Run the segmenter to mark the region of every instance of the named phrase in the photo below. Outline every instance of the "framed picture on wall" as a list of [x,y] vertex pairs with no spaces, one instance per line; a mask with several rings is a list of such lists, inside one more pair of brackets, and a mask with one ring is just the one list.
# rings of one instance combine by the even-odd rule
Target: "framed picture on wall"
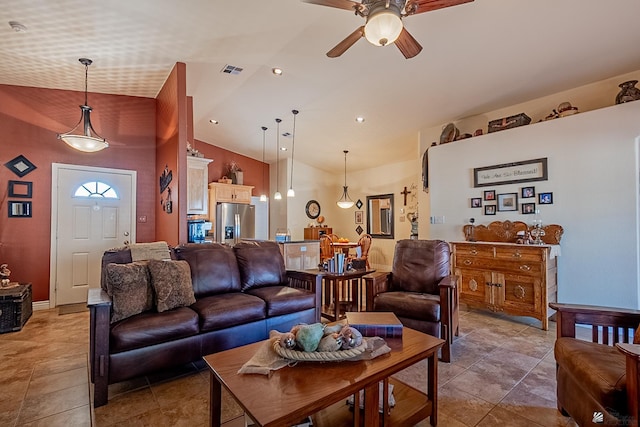
[[535,203],[523,203],[521,206],[521,210],[522,214],[534,214],[535,212]]
[[521,190],[521,196],[523,199],[526,198],[531,198],[535,197],[535,187],[523,187]]
[[495,190],[485,190],[484,193],[483,197],[485,201],[491,201],[495,200],[496,194],[495,195]]
[[538,196],[538,203],[541,204],[553,204],[553,193],[551,192],[547,192],[543,193],[539,193]]
[[484,208],[484,214],[487,215],[496,215],[496,205],[485,205]]
[[517,193],[505,193],[497,195],[498,205],[498,211],[518,211],[518,197]]
[[363,211],[355,211],[355,223],[358,224],[363,224]]
[[481,198],[471,198],[470,207],[473,208],[480,208],[481,206]]

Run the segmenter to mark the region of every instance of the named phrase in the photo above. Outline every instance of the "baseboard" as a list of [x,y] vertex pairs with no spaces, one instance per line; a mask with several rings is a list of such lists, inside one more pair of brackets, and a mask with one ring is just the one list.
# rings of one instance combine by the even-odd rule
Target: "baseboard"
[[32,310],[36,311],[37,310],[46,310],[50,309],[50,302],[47,300],[43,301],[37,301],[32,303]]

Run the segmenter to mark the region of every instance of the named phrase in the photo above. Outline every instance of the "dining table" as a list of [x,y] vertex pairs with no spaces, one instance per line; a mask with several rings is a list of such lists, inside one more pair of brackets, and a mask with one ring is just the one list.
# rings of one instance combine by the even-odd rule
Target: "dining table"
[[351,248],[355,248],[359,246],[359,242],[332,242],[332,246],[334,250],[334,252],[341,252],[347,254],[349,253],[349,249]]

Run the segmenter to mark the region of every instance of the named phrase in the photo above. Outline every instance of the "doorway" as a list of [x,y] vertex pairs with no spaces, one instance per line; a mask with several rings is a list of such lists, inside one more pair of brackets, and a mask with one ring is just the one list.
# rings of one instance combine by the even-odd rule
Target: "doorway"
[[135,171],[62,164],[53,163],[52,168],[52,205],[50,281],[50,307],[86,302],[88,289],[100,287],[102,253],[109,248],[120,247],[131,242],[135,242],[135,223],[136,175]]

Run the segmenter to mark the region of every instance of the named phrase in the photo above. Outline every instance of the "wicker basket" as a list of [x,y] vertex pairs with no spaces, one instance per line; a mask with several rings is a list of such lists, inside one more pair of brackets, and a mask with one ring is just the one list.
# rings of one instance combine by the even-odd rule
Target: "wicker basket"
[[322,352],[316,351],[312,352],[308,352],[283,348],[280,344],[280,339],[273,340],[273,349],[277,354],[286,359],[298,361],[323,362],[332,361],[341,361],[348,360],[357,356],[364,352],[367,347],[366,341],[363,340],[361,345],[352,349],[326,352]]

